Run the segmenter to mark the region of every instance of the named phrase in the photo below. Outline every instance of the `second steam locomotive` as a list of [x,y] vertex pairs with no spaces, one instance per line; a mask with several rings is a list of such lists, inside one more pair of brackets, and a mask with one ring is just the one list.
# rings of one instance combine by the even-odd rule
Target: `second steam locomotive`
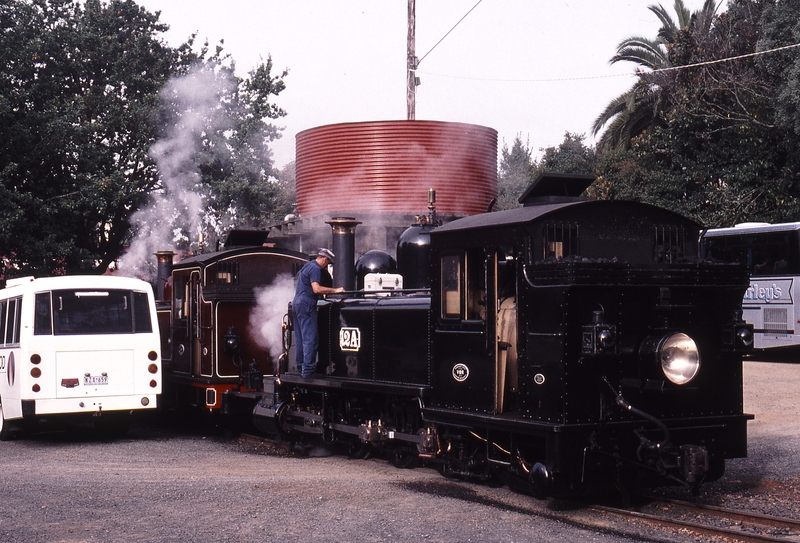
[[[418,247],[424,254],[424,288],[353,291],[318,301],[320,340],[318,371],[324,376],[306,379],[294,372],[288,351],[277,364],[276,353],[236,352],[243,360],[258,359],[264,390],[245,388],[240,374],[224,393],[253,399],[256,426],[297,440],[316,439],[345,445],[354,453],[377,449],[388,452],[395,466],[410,467],[422,460],[446,476],[483,480],[495,478],[540,496],[564,495],[610,485],[626,488],[677,483],[696,491],[700,484],[721,477],[727,459],[746,456],[747,415],[743,411],[741,358],[752,347],[752,327],[741,319],[741,298],[749,282],[744,268],[697,259],[699,225],[674,213],[641,203],[577,198],[593,179],[583,176],[543,176],[520,198],[525,207],[463,218],[441,226],[422,228],[429,242]],[[229,362],[223,348],[225,330],[244,330],[240,315],[208,311],[208,327],[220,332],[202,346],[203,323],[173,322],[172,333],[188,335],[184,343],[198,353],[214,352],[221,366]],[[182,286],[185,295],[228,296],[241,302],[252,297],[252,285],[241,285],[238,295],[230,281],[223,287]],[[279,255],[289,272],[297,273],[296,254]],[[194,366],[187,361],[181,382],[190,382]],[[211,384],[214,364],[209,360],[208,377],[196,376]],[[267,250],[246,252],[252,264],[256,254],[271,254]],[[246,277],[244,260],[236,268],[239,277]],[[348,276],[336,267],[333,278]],[[403,270],[402,252],[398,250],[398,267]]]

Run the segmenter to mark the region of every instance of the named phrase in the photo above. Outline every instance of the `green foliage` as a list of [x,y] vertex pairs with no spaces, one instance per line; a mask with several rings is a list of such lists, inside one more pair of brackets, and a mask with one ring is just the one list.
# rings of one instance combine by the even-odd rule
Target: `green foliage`
[[596,157],[594,149],[584,144],[585,136],[577,134],[566,132],[562,143],[557,147],[549,147],[545,149],[542,157],[536,165],[535,175],[545,172],[550,172],[572,174],[594,174]]
[[283,166],[285,167],[276,173],[277,179],[276,183],[277,189],[276,201],[274,211],[274,215],[278,223],[287,215],[296,213],[296,163],[293,161]]
[[152,36],[166,28],[153,16],[131,2],[115,0],[106,6],[95,0],[82,3],[65,0],[4,0],[0,7],[0,48],[4,51],[0,67],[0,222],[0,252],[12,267],[10,274],[84,272],[103,269],[120,254],[131,210],[142,203],[144,195],[157,184],[157,172],[145,154],[155,135],[151,125],[157,103],[156,92],[169,75],[175,54]]
[[584,144],[584,136],[567,132],[558,147],[550,147],[541,150],[543,154],[540,160],[533,159],[529,145],[523,144],[519,135],[515,139],[510,150],[506,144],[501,151],[502,155],[498,177],[498,209],[509,209],[520,206],[518,199],[532,182],[543,172],[593,174],[595,169],[595,151]]
[[714,14],[718,6],[715,0],[705,0],[703,7],[692,14],[681,0],[676,0],[674,6],[677,21],[673,19],[665,8],[659,4],[647,7],[658,17],[662,25],[655,39],[636,36],[625,39],[618,45],[616,54],[610,60],[611,64],[623,61],[636,64],[639,78],[630,89],[613,99],[595,120],[591,131],[596,136],[605,127],[598,144],[599,149],[630,146],[631,140],[659,122],[663,99],[662,92],[670,82],[670,72],[658,73],[657,71],[689,63],[673,52],[679,40],[688,37],[697,42],[704,42],[709,36]]
[[[796,79],[797,49],[789,53],[775,53],[720,63],[706,64],[656,75],[661,101],[654,122],[631,140],[628,148],[603,148],[598,158],[599,179],[594,188],[598,196],[608,198],[632,198],[675,210],[710,227],[725,226],[744,221],[778,221],[797,220],[800,209],[797,172],[800,165],[796,96],[791,90]],[[736,57],[759,50],[800,41],[794,35],[800,15],[800,2],[777,2],[773,0],[732,0],[727,11],[712,20],[703,19],[703,31],[698,31],[699,17],[687,28],[670,29],[669,63],[674,66],[692,65],[711,60]]]
[[498,176],[498,195],[497,208],[501,210],[519,207],[518,199],[533,180],[534,165],[531,150],[528,143],[523,143],[518,134],[514,140],[510,149],[505,142],[501,151],[501,158]]
[[[210,51],[207,44],[195,52],[193,37],[176,50],[167,46],[160,37],[168,26],[131,0],[0,0],[0,167],[0,254],[6,262],[7,275],[79,273],[101,273],[123,254],[131,240],[131,221],[136,211],[152,203],[150,195],[175,196],[175,205],[158,209],[164,214],[143,227],[150,231],[160,222],[176,228],[180,239],[203,233],[210,238],[234,224],[262,225],[272,219],[280,187],[273,171],[269,145],[281,131],[268,121],[286,114],[269,99],[283,91],[286,72],[273,76],[271,58],[256,67],[246,78],[235,77],[233,61],[223,53],[221,45]],[[217,83],[207,117],[187,115],[184,101],[165,85],[176,76],[190,77],[202,70]],[[190,178],[189,195],[170,194],[169,176]],[[198,131],[186,130],[192,145],[178,145],[171,137],[192,126],[203,126]],[[157,165],[153,158],[159,149],[173,160]],[[201,209],[190,211],[189,203],[199,195]],[[141,222],[134,233],[141,234]]]

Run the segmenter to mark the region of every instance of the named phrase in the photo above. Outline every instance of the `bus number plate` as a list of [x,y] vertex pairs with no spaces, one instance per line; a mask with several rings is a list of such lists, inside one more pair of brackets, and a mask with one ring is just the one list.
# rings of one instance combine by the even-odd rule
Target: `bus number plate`
[[108,385],[108,376],[106,375],[97,376],[85,375],[82,383],[86,386],[103,385]]

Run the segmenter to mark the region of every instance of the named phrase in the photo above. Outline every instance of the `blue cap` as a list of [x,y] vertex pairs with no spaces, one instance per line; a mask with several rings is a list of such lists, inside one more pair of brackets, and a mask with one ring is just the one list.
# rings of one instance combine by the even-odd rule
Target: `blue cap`
[[334,264],[334,258],[335,256],[333,252],[326,248],[320,248],[318,252],[318,256],[326,257],[330,262],[332,264]]

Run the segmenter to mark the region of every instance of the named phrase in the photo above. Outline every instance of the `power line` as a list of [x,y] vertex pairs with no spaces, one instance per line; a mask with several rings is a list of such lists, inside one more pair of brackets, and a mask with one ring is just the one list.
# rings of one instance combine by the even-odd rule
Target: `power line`
[[[417,70],[417,73],[427,75],[446,78],[493,82],[512,82],[535,83],[572,81],[583,81],[612,78],[625,77],[639,77],[643,72],[635,72],[627,74],[614,74],[598,76],[589,76],[566,78],[524,79],[489,78],[449,75]],[[648,73],[657,73],[682,70],[698,67],[734,61],[800,47],[800,43],[794,44],[737,56],[685,65],[665,68],[654,70]]]
[[446,38],[480,3],[484,0],[479,0],[457,23],[425,54],[420,59],[416,61],[417,66]]
[[671,71],[709,65],[743,59],[780,51],[800,47],[800,43],[799,43],[766,50],[727,58],[696,63],[695,64],[672,67],[664,68],[656,70],[653,70],[653,73]]

